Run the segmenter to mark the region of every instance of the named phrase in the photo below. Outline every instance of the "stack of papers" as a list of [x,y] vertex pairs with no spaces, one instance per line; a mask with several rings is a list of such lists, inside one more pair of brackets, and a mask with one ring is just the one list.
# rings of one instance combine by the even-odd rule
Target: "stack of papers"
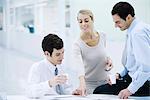
[[46,96],[41,100],[111,100],[109,99],[114,100],[119,99],[118,96],[112,95],[101,95],[97,94],[99,95],[93,94],[85,96],[68,95],[60,95],[50,96]]

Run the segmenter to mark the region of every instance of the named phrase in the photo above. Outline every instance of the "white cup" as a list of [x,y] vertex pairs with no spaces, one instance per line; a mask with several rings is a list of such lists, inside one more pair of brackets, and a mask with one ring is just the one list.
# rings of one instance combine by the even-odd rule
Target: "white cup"
[[111,74],[110,75],[109,74],[110,80],[112,84],[116,84],[116,78],[115,74]]
[[67,78],[66,84],[68,84],[68,78],[69,80],[68,75],[67,73],[66,73],[61,74],[67,77]]

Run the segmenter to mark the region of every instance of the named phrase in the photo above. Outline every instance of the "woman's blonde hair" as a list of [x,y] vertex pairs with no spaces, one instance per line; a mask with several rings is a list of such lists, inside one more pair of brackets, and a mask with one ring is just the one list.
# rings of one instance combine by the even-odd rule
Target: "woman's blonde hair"
[[88,17],[90,17],[92,21],[94,21],[94,17],[92,12],[91,11],[86,9],[83,9],[79,11],[77,15],[77,20],[80,13],[81,14],[85,14],[90,16]]

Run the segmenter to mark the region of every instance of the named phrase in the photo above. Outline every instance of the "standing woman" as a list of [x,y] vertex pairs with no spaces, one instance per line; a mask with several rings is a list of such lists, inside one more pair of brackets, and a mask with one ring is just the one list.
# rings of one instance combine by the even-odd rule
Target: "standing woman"
[[75,65],[78,71],[78,75],[80,83],[79,82],[79,87],[72,93],[76,95],[81,95],[83,96],[87,94],[92,94],[94,89],[99,86],[108,83],[109,78],[107,74],[106,67],[107,65],[108,67],[107,71],[108,69],[109,71],[112,67],[112,63],[110,59],[106,55],[105,49],[106,43],[106,38],[104,33],[94,30],[94,24],[93,26],[94,20],[93,15],[91,11],[89,10],[81,10],[78,12],[77,19],[81,31],[80,35],[80,37],[73,45],[73,53],[74,57]]

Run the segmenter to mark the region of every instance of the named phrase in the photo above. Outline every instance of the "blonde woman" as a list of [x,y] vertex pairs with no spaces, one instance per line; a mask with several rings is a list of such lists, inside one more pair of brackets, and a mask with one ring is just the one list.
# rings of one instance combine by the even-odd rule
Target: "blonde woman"
[[73,48],[74,60],[78,71],[79,83],[79,87],[72,93],[76,95],[81,95],[83,96],[87,94],[92,94],[95,88],[101,85],[107,84],[109,79],[108,77],[106,69],[106,65],[107,66],[109,71],[112,67],[112,63],[110,59],[106,55],[105,49],[106,43],[106,38],[104,33],[103,32],[99,32],[95,30],[94,29],[94,18],[92,12],[89,10],[81,10],[78,12],[77,19],[81,31],[80,36],[80,38],[73,44]]

